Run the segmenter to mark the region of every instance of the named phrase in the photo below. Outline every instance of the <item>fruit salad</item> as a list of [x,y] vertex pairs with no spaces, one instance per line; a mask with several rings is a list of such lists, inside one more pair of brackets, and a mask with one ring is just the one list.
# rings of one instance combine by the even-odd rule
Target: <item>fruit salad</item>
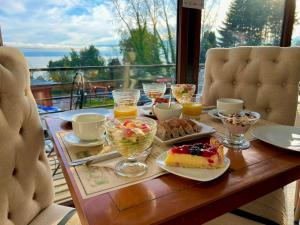
[[183,97],[187,98],[191,97],[190,98],[194,95],[196,88],[197,87],[193,84],[173,84],[175,85],[171,85],[172,93],[173,95],[179,103],[183,103],[182,102]]
[[138,118],[136,119],[128,119],[121,121],[108,122],[107,127],[107,135],[108,139],[114,148],[115,147],[123,156],[128,157],[135,156],[142,152],[151,146],[154,136],[156,132],[156,123],[154,120],[147,118]]

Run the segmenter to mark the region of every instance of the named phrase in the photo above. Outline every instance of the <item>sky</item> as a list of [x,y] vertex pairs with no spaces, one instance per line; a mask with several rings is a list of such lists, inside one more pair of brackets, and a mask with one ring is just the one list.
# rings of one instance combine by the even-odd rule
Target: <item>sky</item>
[[107,46],[113,45],[117,45],[120,38],[112,10],[110,0],[0,0],[0,23],[2,30],[4,42],[8,45],[27,47],[46,47],[50,48],[73,47],[82,47],[91,44]]
[[[115,46],[119,44],[120,36],[120,20],[117,19],[113,8],[112,0],[0,0],[0,23],[5,44],[17,47],[27,47],[56,49],[67,48],[81,48],[90,44],[94,44],[97,46],[107,46],[108,48],[112,45]],[[216,26],[224,19],[226,11],[219,8],[228,8],[229,4],[231,0],[221,0],[218,10],[218,16]],[[175,28],[176,24],[176,18],[170,18],[169,21]]]
[[[116,18],[113,7],[112,0],[0,0],[0,24],[4,41],[6,45],[18,47],[59,49],[64,48],[81,48],[88,45],[93,44],[100,47],[104,47],[117,46],[120,39],[120,20]],[[232,0],[206,0],[207,2],[212,1],[219,2],[220,5],[211,13],[216,19],[213,25],[212,29],[216,31],[221,25],[226,16],[226,13]],[[300,24],[295,27],[294,36],[300,35]],[[175,27],[176,18],[172,18],[171,22]],[[300,0],[297,0],[297,8],[299,8]]]

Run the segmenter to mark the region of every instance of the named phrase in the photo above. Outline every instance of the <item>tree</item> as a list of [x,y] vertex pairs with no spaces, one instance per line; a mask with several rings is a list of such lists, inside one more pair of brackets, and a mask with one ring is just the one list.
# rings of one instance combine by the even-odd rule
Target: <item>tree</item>
[[160,56],[159,58],[157,55],[158,53],[159,43],[157,39],[153,34],[148,31],[146,26],[144,23],[144,26],[136,29],[131,30],[130,35],[126,37],[127,36],[123,36],[121,41],[120,42],[120,48],[124,58],[128,58],[128,53],[132,51],[136,54],[135,60],[135,64],[147,65],[156,64],[161,64]]
[[[83,48],[78,52],[73,49],[70,50],[69,56],[65,56],[61,59],[56,61],[52,61],[50,60],[48,64],[48,68],[59,67],[68,67],[91,66],[103,66],[105,65],[105,61],[103,57],[101,55],[99,51],[95,46],[91,45],[87,48]],[[74,71],[52,71],[50,72],[49,73],[49,78],[54,81],[57,82],[71,82],[73,78],[74,74]],[[101,71],[95,70],[93,71],[87,72],[85,75],[87,79],[92,80],[96,80],[103,79],[103,77],[107,76],[107,73]]]
[[123,70],[119,67],[116,67],[121,65],[121,64],[118,58],[113,58],[111,59],[110,59],[108,63],[109,69],[110,78],[111,80],[116,79],[121,79],[123,74],[122,71]]
[[101,57],[99,50],[95,48],[96,47],[92,45],[87,48],[81,49],[79,55],[80,66],[104,66],[105,62],[103,57]]
[[88,66],[102,66],[106,63],[104,59],[101,55],[99,51],[94,45],[90,45],[88,48],[84,48],[79,51],[79,53],[72,49],[68,56],[65,56],[61,59],[56,61],[52,61],[50,60],[48,64],[48,68],[55,67],[67,67]]
[[200,58],[200,63],[204,63],[205,62],[206,54],[207,50],[211,48],[217,47],[217,42],[215,33],[211,31],[206,31],[203,36],[201,43]]
[[[174,7],[176,1],[166,0],[113,0],[114,8],[116,14],[116,18],[122,22],[121,29],[123,36],[125,35],[126,39],[130,37],[133,40],[140,40],[139,46],[142,42],[140,39],[136,39],[137,36],[143,37],[145,33],[151,34],[154,40],[157,44],[151,46],[154,46],[153,53],[155,59],[159,59],[160,64],[162,60],[166,63],[175,63],[176,58],[175,49],[174,31],[173,27],[169,24],[169,16],[177,13],[176,7]],[[137,53],[137,58],[142,54]],[[133,44],[133,49],[131,50],[136,50]],[[145,62],[145,59],[141,60]],[[156,62],[152,62],[153,65]],[[121,48],[125,46],[123,45]]]
[[282,16],[282,5],[280,6],[282,1],[276,0],[267,0],[263,1],[259,0],[235,0],[231,3],[230,8],[223,26],[219,31],[220,35],[219,44],[222,47],[231,47],[241,45],[252,45],[252,46],[270,43],[270,39],[272,39],[271,44],[277,44],[278,42],[280,33]]

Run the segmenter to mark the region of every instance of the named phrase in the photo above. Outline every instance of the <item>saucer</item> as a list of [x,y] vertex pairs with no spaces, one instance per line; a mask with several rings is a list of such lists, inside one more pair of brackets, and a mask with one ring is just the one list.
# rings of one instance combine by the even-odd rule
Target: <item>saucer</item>
[[86,147],[91,147],[101,145],[105,142],[104,136],[101,140],[97,140],[87,141],[81,140],[72,132],[70,132],[64,135],[64,140],[68,143],[75,146]]
[[145,105],[141,107],[140,110],[142,113],[143,114],[150,117],[156,117],[154,113],[153,112],[153,108],[154,107]]
[[208,111],[208,115],[209,115],[213,118],[221,120],[221,119],[218,114],[218,109],[213,109]]

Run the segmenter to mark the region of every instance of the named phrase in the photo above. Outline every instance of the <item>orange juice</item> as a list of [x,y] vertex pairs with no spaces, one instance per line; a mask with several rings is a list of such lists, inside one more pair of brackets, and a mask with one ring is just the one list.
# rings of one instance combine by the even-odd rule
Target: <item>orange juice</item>
[[183,107],[182,112],[184,115],[193,116],[199,116],[202,112],[202,104],[200,103],[190,102],[188,103],[183,103],[182,105]]
[[114,117],[117,118],[133,118],[137,117],[138,113],[138,111],[137,106],[118,106],[114,108]]

